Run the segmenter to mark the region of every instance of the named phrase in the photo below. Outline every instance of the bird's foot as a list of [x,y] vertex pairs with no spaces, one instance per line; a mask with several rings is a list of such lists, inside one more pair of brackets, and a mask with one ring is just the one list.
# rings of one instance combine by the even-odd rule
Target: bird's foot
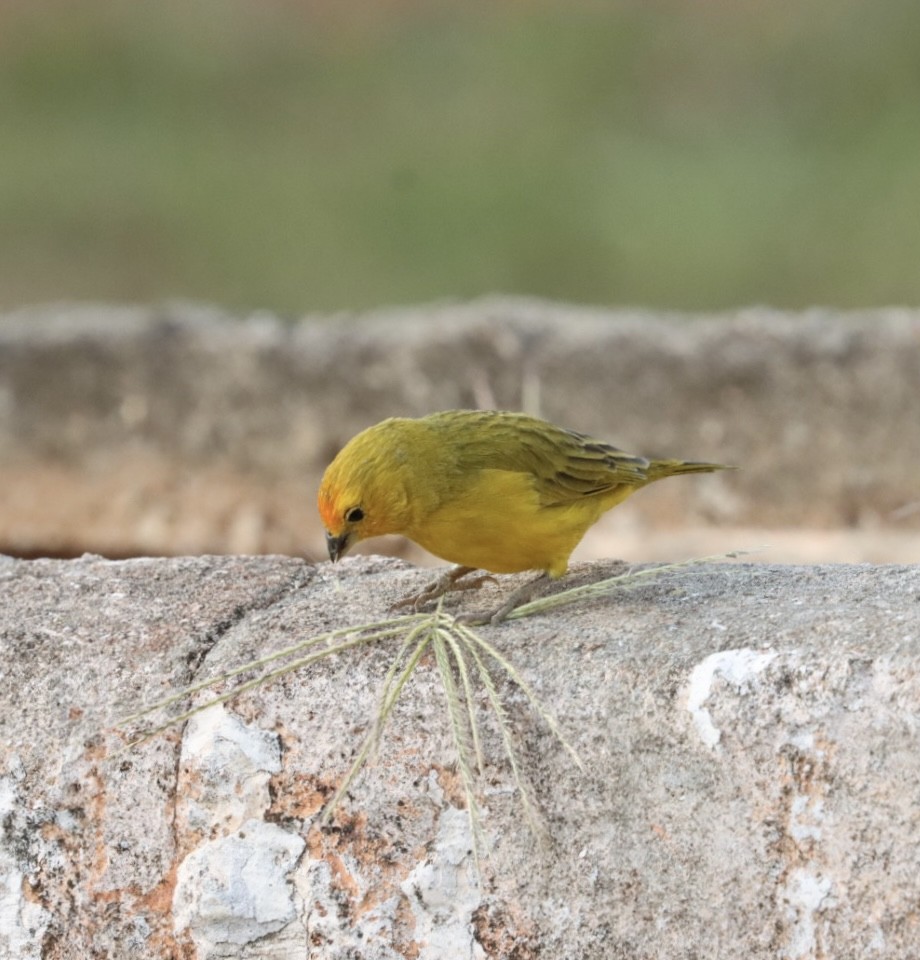
[[449,570],[427,585],[420,593],[406,596],[398,600],[389,608],[391,612],[408,607],[418,612],[424,606],[450,592],[473,590],[479,588],[488,581],[496,581],[492,575],[485,574],[464,581],[468,575],[475,572],[476,568],[464,566],[458,566]]
[[[515,589],[502,604],[492,610],[484,610],[461,613],[455,617],[459,622],[471,625],[498,624],[505,620],[514,610],[540,596],[550,594],[544,587],[556,581],[544,572]],[[604,572],[604,576],[611,576],[612,572],[622,570],[627,573],[632,568],[625,561],[617,560]]]
[[499,624],[505,620],[513,610],[531,600],[540,593],[545,583],[549,578],[546,573],[541,573],[536,577],[513,590],[503,603],[491,610],[484,610],[461,613],[456,616],[456,621],[469,625]]

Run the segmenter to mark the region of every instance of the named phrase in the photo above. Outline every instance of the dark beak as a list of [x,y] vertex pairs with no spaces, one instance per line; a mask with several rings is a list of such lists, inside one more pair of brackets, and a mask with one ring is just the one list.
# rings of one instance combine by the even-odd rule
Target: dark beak
[[332,562],[338,561],[347,551],[349,547],[349,536],[346,532],[337,537],[327,532],[326,535],[326,542],[329,555]]

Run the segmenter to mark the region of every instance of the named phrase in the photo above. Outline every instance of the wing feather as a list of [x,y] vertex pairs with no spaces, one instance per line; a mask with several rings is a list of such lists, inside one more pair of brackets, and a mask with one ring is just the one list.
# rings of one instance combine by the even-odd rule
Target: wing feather
[[637,486],[647,482],[649,461],[587,436],[523,414],[491,411],[451,411],[426,418],[434,430],[443,433],[443,440],[458,451],[458,469],[496,469],[530,475],[541,506],[551,506],[569,504],[584,498],[600,496],[623,484]]

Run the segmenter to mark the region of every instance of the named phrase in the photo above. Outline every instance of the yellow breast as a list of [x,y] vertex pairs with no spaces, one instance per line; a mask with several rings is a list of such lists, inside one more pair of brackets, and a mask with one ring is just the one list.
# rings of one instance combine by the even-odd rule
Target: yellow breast
[[482,470],[475,475],[470,484],[422,518],[417,518],[411,529],[401,531],[431,553],[451,562],[497,573],[509,573],[527,570],[543,570],[553,577],[561,577],[566,571],[569,557],[588,529],[604,512],[628,496],[634,488],[626,485],[601,497],[589,497],[565,505],[541,506],[532,476],[524,473],[496,470]]

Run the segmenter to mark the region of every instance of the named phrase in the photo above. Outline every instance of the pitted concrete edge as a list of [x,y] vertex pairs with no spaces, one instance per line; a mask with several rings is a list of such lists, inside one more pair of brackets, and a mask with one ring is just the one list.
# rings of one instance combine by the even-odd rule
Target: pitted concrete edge
[[[115,562],[90,557],[77,561],[6,562],[0,568],[0,632],[3,642],[0,886],[0,953],[29,960],[90,956],[183,957],[553,958],[908,957],[914,955],[920,882],[918,717],[920,713],[920,567],[774,567],[736,562],[691,567],[611,598],[482,631],[538,693],[586,763],[581,773],[511,681],[498,684],[523,769],[544,826],[542,841],[527,829],[499,736],[480,691],[474,709],[483,719],[485,766],[478,788],[488,849],[477,873],[437,667],[425,658],[404,691],[378,753],[326,828],[317,819],[369,729],[378,695],[398,643],[354,648],[219,706],[128,750],[113,721],[171,691],[328,630],[378,620],[395,597],[420,585],[426,574],[397,561],[366,557],[313,568],[287,558],[192,558]],[[601,576],[603,564],[575,568],[571,582]]]

